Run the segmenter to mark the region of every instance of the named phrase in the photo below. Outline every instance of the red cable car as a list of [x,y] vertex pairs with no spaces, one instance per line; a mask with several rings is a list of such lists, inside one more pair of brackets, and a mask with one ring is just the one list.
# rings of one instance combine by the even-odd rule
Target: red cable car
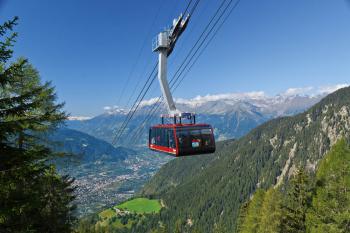
[[[190,16],[185,17],[181,14],[179,18],[174,20],[171,28],[158,34],[153,44],[153,51],[159,53],[158,60],[158,77],[163,95],[169,111],[170,115],[161,115],[162,123],[151,127],[149,133],[149,141],[148,145],[151,150],[162,152],[176,156],[182,156],[211,153],[215,152],[215,141],[212,127],[208,124],[196,124],[195,119],[195,115],[192,113],[181,113],[177,110],[171,94],[167,78],[167,58],[172,52],[176,42],[187,26]],[[172,124],[164,124],[164,118],[172,118],[175,122]],[[187,119],[191,122],[187,124],[182,124],[182,119]],[[180,123],[176,123],[178,119]]]
[[190,118],[194,120],[194,122],[189,124],[181,124],[181,118],[184,114],[179,117],[180,121],[179,125],[175,122],[177,117],[174,117],[174,124],[164,124],[163,115],[162,118],[162,123],[151,127],[149,131],[149,142],[148,144],[150,149],[156,151],[166,153],[177,157],[182,156],[213,153],[215,152],[215,141],[213,132],[213,128],[208,124],[195,124],[195,116],[191,114]]

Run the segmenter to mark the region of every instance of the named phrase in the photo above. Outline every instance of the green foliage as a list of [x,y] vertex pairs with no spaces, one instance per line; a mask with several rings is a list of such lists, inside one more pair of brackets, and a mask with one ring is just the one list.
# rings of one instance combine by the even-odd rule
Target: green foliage
[[283,232],[281,228],[282,216],[282,195],[280,191],[273,188],[269,188],[266,192],[260,189],[256,191],[252,199],[241,207],[240,214],[238,222],[237,232],[244,233],[242,232],[251,233],[255,232],[258,233],[266,233]]
[[100,220],[98,215],[96,214],[97,215],[88,216],[84,218],[79,220],[79,223],[76,229],[76,232],[81,233],[91,233],[95,232],[95,228],[96,222]]
[[181,233],[183,230],[183,223],[181,219],[178,219],[175,223],[175,228],[174,233]]
[[[313,179],[308,176],[303,169],[299,169],[298,171],[290,181],[286,191],[287,195],[284,197],[281,191],[276,189],[271,188],[266,192],[258,190],[248,204],[242,207],[239,222],[238,232],[249,232],[268,233],[278,232],[282,233],[287,232],[334,233],[342,233],[349,232],[350,228],[350,194],[349,190],[350,184],[350,149],[345,140],[341,140],[331,148],[331,150],[320,163],[316,173],[316,183],[312,182]],[[263,195],[264,196],[262,204],[260,204]]]
[[242,207],[239,221],[238,230],[239,233],[254,233],[297,232],[306,232],[306,225],[305,220],[307,210],[310,205],[311,191],[312,186],[309,179],[304,170],[300,169],[298,171],[290,181],[290,183],[287,189],[287,194],[284,198],[281,191],[277,189],[271,188],[266,191],[260,189],[256,191],[252,199],[247,204]]
[[254,233],[258,232],[260,220],[261,220],[261,209],[263,204],[265,193],[263,190],[259,189],[260,190],[257,190],[252,198],[249,203],[245,211],[246,211],[244,220],[242,221],[242,225],[240,225],[239,232],[244,233]]
[[286,199],[284,201],[283,207],[283,211],[282,230],[286,232],[297,233],[306,232],[306,226],[305,222],[307,209],[310,207],[311,201],[312,188],[310,179],[303,169],[299,169],[296,174],[292,177],[288,191]]
[[[212,155],[203,155],[176,159],[163,166],[160,170],[145,186],[141,192],[143,196],[162,199],[166,207],[160,211],[160,215],[149,221],[146,229],[152,229],[156,227],[159,221],[164,222],[172,233],[174,231],[176,219],[185,219],[190,215],[193,222],[193,228],[202,232],[213,232],[217,223],[221,221],[225,228],[231,233],[236,227],[240,208],[258,188],[267,190],[278,182],[284,187],[296,167],[307,167],[310,171],[321,160],[330,148],[331,143],[343,136],[346,140],[350,140],[349,122],[350,88],[348,87],[331,94],[304,113],[291,117],[285,117],[272,120],[258,127],[240,139],[232,141],[217,142],[217,152]],[[305,218],[305,211],[301,207],[298,214],[289,213],[284,222],[297,221],[297,217]],[[282,220],[278,220],[270,227],[272,229],[285,227]],[[296,204],[303,200],[304,191],[300,190],[300,200],[294,200]],[[279,209],[280,205],[285,204],[284,207],[295,207],[280,202],[274,208]],[[307,203],[311,203],[310,199],[306,199]],[[305,190],[307,195],[310,190]]]
[[228,232],[227,228],[226,228],[224,223],[221,221],[219,223],[215,224],[213,231],[213,233],[226,233]]
[[150,233],[168,233],[167,228],[164,226],[159,226],[158,228],[154,229],[151,230]]
[[17,34],[10,32],[16,24],[17,17],[0,26],[0,149],[0,232],[70,232],[74,222],[72,202],[74,198],[72,184],[73,180],[66,177],[60,177],[56,172],[53,166],[47,165],[46,160],[54,156],[53,152],[45,146],[47,144],[44,134],[53,129],[67,117],[61,109],[63,104],[55,104],[56,96],[53,87],[48,83],[41,84],[39,74],[27,60],[22,58],[13,63],[9,62],[13,53],[12,47]]
[[140,214],[147,213],[153,213],[151,212],[157,213],[160,211],[161,207],[159,200],[151,200],[147,198],[136,198],[131,200],[120,204],[116,206],[117,208],[133,212],[138,213],[142,213]]
[[312,206],[308,213],[307,221],[308,225],[308,232],[326,233],[333,233],[337,232],[341,233],[350,232],[350,149],[344,139],[338,142],[321,162],[316,177],[316,192],[312,201]]
[[283,216],[282,211],[282,197],[283,197],[280,191],[272,188],[270,188],[270,189],[266,191],[260,213],[260,221],[258,231],[260,233],[265,233],[282,232],[281,228],[282,216]]
[[[160,212],[161,206],[158,200],[152,200],[145,198],[136,198],[107,209],[99,213],[96,218],[91,219],[91,217],[82,219],[79,224],[77,231],[80,232],[84,232],[88,229],[93,232],[91,229],[108,232],[128,232],[129,228],[138,229],[133,232],[167,232],[167,227],[163,224],[159,224],[159,222],[152,222],[153,216]],[[147,227],[149,222],[151,222],[153,227]]]
[[12,47],[16,37],[17,37],[17,33],[13,32],[12,31],[14,26],[17,25],[18,17],[13,17],[15,18],[6,22],[2,25],[0,25],[0,36],[2,40],[0,42],[0,69],[1,73],[0,80],[0,85],[4,86],[6,84],[10,81],[7,77],[9,76],[11,77],[16,74],[17,68],[13,65],[6,69],[4,65],[12,56],[13,52]]

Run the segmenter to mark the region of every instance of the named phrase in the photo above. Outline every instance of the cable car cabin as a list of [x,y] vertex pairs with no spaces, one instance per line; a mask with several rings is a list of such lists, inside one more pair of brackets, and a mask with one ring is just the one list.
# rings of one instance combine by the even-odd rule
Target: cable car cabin
[[155,151],[167,153],[177,157],[182,156],[187,156],[191,155],[200,154],[215,153],[215,141],[212,127],[207,124],[159,124],[150,128],[149,135],[149,148]]

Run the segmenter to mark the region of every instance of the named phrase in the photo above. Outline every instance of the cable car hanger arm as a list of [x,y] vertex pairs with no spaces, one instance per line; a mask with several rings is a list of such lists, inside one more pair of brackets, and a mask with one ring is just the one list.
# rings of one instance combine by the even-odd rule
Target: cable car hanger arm
[[158,60],[159,58],[158,67],[158,79],[160,84],[161,90],[167,105],[168,110],[171,115],[177,115],[181,113],[176,109],[175,103],[172,96],[167,78],[167,58],[172,52],[178,39],[186,28],[190,17],[188,14],[184,20],[182,13],[177,19],[174,19],[172,27],[168,30],[162,32],[157,35],[156,40],[153,47],[153,51],[158,53]]

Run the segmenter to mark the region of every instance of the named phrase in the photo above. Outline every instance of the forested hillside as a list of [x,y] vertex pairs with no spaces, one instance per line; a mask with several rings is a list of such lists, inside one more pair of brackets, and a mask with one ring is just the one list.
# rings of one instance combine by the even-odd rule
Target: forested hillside
[[271,188],[266,191],[259,189],[248,203],[243,205],[241,209],[237,232],[242,233],[288,232],[341,233],[350,232],[350,150],[349,146],[344,140],[340,140],[325,157],[321,161],[315,176],[310,176],[302,168],[293,176],[285,190]]
[[325,98],[306,112],[293,117],[284,117],[270,121],[253,130],[246,136],[236,141],[226,143],[225,147],[218,145],[218,150],[214,155],[180,158],[175,160],[164,166],[144,188],[141,194],[145,196],[150,196],[162,199],[165,206],[159,216],[150,217],[144,224],[148,225],[144,230],[158,227],[160,220],[171,232],[176,228],[181,227],[181,231],[213,232],[217,228],[230,232],[236,228],[236,222],[240,206],[259,188],[267,189],[273,185],[281,185],[295,172],[297,167],[305,167],[307,171],[314,172],[320,160],[337,140],[342,137],[349,142],[350,116],[350,88],[343,88]]

